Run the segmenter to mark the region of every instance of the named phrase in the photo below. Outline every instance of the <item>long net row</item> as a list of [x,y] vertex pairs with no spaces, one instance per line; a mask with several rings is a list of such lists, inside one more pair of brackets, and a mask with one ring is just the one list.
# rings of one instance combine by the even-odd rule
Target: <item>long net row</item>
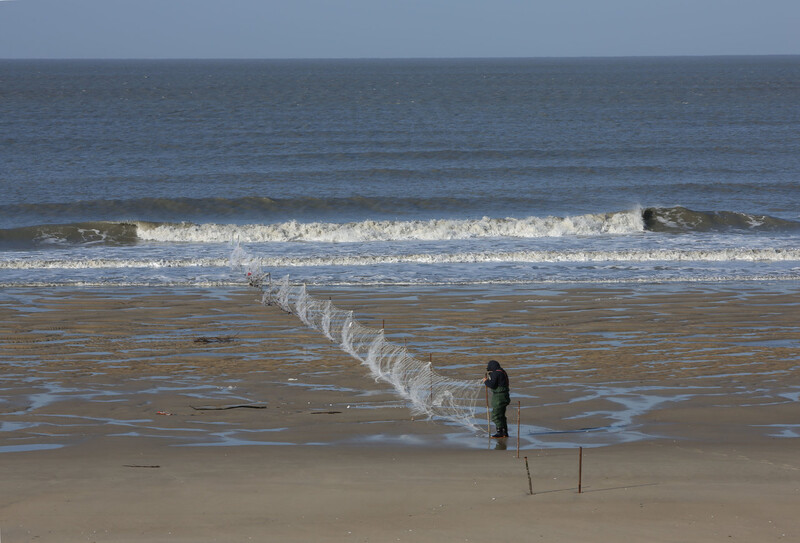
[[414,414],[447,419],[472,429],[476,429],[475,418],[481,387],[474,381],[457,380],[440,375],[433,368],[431,362],[426,362],[412,356],[404,346],[396,345],[385,338],[383,330],[364,326],[355,319],[353,312],[339,309],[329,300],[321,300],[308,293],[305,284],[292,284],[288,275],[278,280],[273,280],[269,274],[263,272],[260,261],[252,257],[238,245],[231,254],[231,265],[244,271],[251,287],[261,290],[261,304],[275,306],[296,316],[308,327],[321,333],[347,353],[367,367],[375,380],[387,383],[406,401]]

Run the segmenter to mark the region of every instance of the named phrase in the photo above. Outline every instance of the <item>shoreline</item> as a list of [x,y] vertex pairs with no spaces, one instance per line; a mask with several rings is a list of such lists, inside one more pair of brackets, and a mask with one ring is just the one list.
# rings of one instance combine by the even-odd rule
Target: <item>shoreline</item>
[[[355,282],[333,282],[315,283],[311,281],[296,281],[315,291],[328,292],[375,290],[433,290],[437,291],[448,290],[477,289],[490,290],[507,288],[527,290],[532,289],[555,289],[570,290],[583,288],[587,289],[622,288],[666,288],[671,286],[682,289],[693,288],[707,288],[711,290],[738,288],[743,286],[752,290],[771,288],[779,290],[784,285],[787,291],[797,290],[798,276],[771,276],[755,275],[750,277],[701,277],[697,278],[675,277],[634,277],[616,280],[612,279],[585,280],[573,279],[534,280],[530,279],[486,281],[431,282],[420,283],[396,281],[378,282],[361,281]],[[0,291],[26,291],[46,289],[76,291],[95,290],[103,291],[126,290],[214,291],[219,290],[239,290],[249,288],[246,281],[219,281],[211,280],[203,282],[192,281],[160,282],[76,282],[72,283],[58,282],[36,282],[0,283]],[[282,274],[290,276],[294,283],[292,274]]]

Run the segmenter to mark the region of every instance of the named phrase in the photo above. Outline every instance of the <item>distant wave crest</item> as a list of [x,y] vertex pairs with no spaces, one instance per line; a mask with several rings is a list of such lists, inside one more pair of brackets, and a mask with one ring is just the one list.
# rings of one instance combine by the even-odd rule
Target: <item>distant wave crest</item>
[[67,224],[49,224],[30,226],[8,229],[0,229],[0,247],[25,249],[34,246],[59,245],[126,245],[136,243],[139,239],[137,233],[137,225],[130,223],[102,222],[98,221]]
[[59,203],[13,204],[0,205],[0,215],[13,218],[35,218],[44,222],[69,222],[78,217],[112,221],[119,218],[161,222],[173,222],[178,219],[197,222],[208,220],[235,220],[241,217],[271,222],[289,218],[338,215],[345,213],[366,216],[373,214],[395,216],[399,214],[422,212],[431,213],[454,211],[458,212],[480,206],[482,202],[471,199],[455,197],[436,197],[432,198],[375,196],[371,197],[355,195],[346,197],[321,197],[305,196],[290,198],[274,198],[253,196],[233,198],[166,198],[106,199]]
[[767,231],[792,230],[800,229],[800,223],[793,221],[764,215],[730,211],[697,211],[679,206],[667,208],[647,208],[642,213],[645,228],[650,231],[657,232],[699,232],[741,230]]

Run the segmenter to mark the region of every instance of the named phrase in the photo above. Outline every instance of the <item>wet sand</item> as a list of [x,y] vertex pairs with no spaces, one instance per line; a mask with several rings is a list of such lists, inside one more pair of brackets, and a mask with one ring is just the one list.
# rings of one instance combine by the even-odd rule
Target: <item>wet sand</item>
[[[797,319],[800,288],[778,283],[765,286],[667,285],[525,288],[374,288],[369,292],[335,289],[311,291],[355,313],[361,324],[375,327],[447,376],[478,381],[488,358],[500,359],[512,377],[512,400],[521,404],[521,455],[529,457],[534,490],[530,497],[523,459],[516,459],[516,409],[511,412],[512,437],[502,451],[483,434],[445,421],[416,420],[388,385],[376,382],[361,365],[292,316],[257,303],[255,292],[243,289],[6,290],[0,294],[0,533],[5,541],[312,541],[460,541],[486,538],[611,541],[630,536],[654,541],[789,540],[800,537],[800,362]],[[584,493],[577,494],[577,446],[584,447]]]

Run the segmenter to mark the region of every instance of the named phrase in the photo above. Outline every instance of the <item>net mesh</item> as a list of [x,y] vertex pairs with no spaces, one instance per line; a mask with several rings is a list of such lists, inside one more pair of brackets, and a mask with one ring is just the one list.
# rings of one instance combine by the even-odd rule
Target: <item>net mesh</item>
[[362,325],[354,316],[353,312],[339,309],[329,300],[321,300],[310,294],[304,284],[292,284],[288,275],[278,280],[273,280],[270,275],[263,272],[260,262],[237,245],[231,255],[231,265],[244,271],[251,287],[261,290],[261,304],[278,307],[296,316],[308,327],[321,333],[331,341],[339,345],[342,350],[367,367],[375,380],[387,383],[406,401],[414,414],[446,419],[476,430],[476,412],[481,389],[479,382],[459,380],[446,377],[435,371],[430,362],[423,361],[411,355],[405,347],[392,343],[385,338],[384,331]]

